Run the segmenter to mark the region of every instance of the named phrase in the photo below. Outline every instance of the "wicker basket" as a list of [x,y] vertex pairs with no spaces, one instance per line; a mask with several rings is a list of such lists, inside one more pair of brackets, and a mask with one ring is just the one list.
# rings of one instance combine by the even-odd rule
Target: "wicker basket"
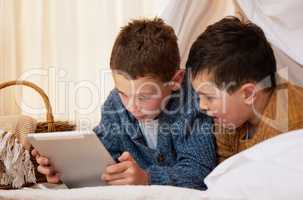
[[[52,108],[48,97],[44,91],[38,86],[32,82],[26,81],[14,80],[16,81],[11,81],[5,82],[0,84],[0,90],[11,86],[16,86],[16,85],[29,87],[35,90],[42,98],[47,111],[46,116],[46,121],[44,122],[39,122],[37,123],[37,127],[35,132],[39,133],[44,132],[68,131],[76,130],[75,129],[75,125],[69,122],[63,121],[54,121],[54,117],[52,112]],[[45,182],[46,178],[36,170],[37,183],[38,182]],[[37,170],[37,164],[34,158],[31,158]],[[8,186],[1,186],[0,184],[0,188],[10,189],[10,187]]]

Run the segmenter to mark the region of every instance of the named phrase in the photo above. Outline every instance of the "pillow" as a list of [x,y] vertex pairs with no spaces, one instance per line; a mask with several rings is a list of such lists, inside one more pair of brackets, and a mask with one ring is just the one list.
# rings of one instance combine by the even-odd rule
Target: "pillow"
[[240,199],[250,200],[252,199],[263,200],[275,199],[273,200],[298,199],[303,199],[303,190],[302,186],[303,178],[303,129],[283,134],[265,141],[228,159],[219,165],[205,180],[205,182],[208,187],[208,194],[210,199],[231,199],[235,200]]

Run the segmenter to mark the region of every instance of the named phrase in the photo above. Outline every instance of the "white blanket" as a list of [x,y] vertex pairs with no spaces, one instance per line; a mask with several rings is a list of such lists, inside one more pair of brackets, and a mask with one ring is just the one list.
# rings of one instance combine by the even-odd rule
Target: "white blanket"
[[209,189],[208,192],[210,199],[220,199],[223,197],[230,197],[234,200],[238,200],[242,199],[249,200],[299,200],[303,199],[303,192],[302,188],[303,178],[303,129],[287,133],[263,142],[249,149],[230,158],[222,163],[206,178],[205,182]]
[[51,190],[43,189],[45,190],[33,189],[26,189],[15,191],[0,191],[0,200],[8,198],[8,199],[37,200],[135,200],[150,200],[154,199],[159,200],[167,200],[171,199],[176,200],[196,200],[203,199],[205,195],[201,192],[197,190],[193,190],[181,188],[172,187],[168,186],[109,186],[105,187],[98,187],[75,189],[59,189]]
[[209,189],[205,192],[201,191],[174,187],[166,186],[115,186],[74,189],[64,189],[60,188],[51,190],[47,189],[32,189],[14,190],[8,191],[0,190],[0,199],[45,200],[105,200],[109,199],[114,200],[128,200],[132,199],[141,200],[147,200],[151,199],[164,200],[170,199],[177,200],[185,199],[186,200],[244,200],[279,200],[292,199],[296,200],[303,199],[302,180],[303,182],[303,130],[300,130],[282,135],[266,141],[232,157],[222,163],[207,177],[205,181]]

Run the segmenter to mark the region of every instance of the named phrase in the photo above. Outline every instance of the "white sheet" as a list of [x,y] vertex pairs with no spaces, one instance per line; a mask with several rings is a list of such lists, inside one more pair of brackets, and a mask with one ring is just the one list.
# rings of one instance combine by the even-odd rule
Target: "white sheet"
[[217,21],[223,17],[229,15],[233,15],[235,11],[233,1],[229,0],[221,1],[223,0],[168,0],[163,9],[159,12],[159,16],[167,23],[173,27],[178,38],[178,40],[181,58],[181,68],[184,68],[185,66],[189,51],[192,44],[196,39],[205,29],[208,25],[213,23]]
[[248,0],[237,0],[239,6],[247,18],[262,28],[266,36],[273,45],[277,62],[278,68],[288,68],[287,71],[281,72],[282,76],[299,85],[303,86],[303,82],[302,78],[303,74],[303,41],[302,37],[303,33],[303,0]]
[[303,199],[303,191],[302,187],[303,179],[303,129],[282,135],[266,141],[257,145],[256,146],[230,158],[218,166],[206,179],[206,183],[209,188],[209,197],[213,198],[220,197],[232,197],[233,199],[258,200],[284,200],[288,199],[295,200]]
[[139,186],[99,187],[75,189],[70,190],[61,188],[53,190],[24,189],[22,190],[0,191],[0,199],[10,198],[11,199],[34,200],[95,200],[99,199],[124,200],[136,199],[137,200],[147,200],[151,199],[164,200],[170,199],[179,200],[241,200],[286,200],[284,199],[298,200],[303,199],[303,192],[302,188],[303,176],[303,129],[297,131],[282,135],[266,141],[256,146],[230,158],[218,166],[206,179],[206,183],[209,189],[205,192],[195,190],[165,186]]
[[237,0],[241,8],[249,19],[260,26],[266,32],[266,36],[280,49],[287,53],[292,59],[302,65],[303,65],[303,42],[302,38],[303,32],[303,0],[292,0],[288,1],[282,0]]
[[188,189],[165,186],[109,186],[105,187],[95,187],[89,188],[75,189],[65,190],[67,189],[47,190],[27,189],[16,191],[0,191],[0,199],[4,198],[28,200],[153,200],[151,199],[160,200],[166,200],[170,199],[177,200],[198,200],[205,199],[203,192],[196,190],[192,190]]

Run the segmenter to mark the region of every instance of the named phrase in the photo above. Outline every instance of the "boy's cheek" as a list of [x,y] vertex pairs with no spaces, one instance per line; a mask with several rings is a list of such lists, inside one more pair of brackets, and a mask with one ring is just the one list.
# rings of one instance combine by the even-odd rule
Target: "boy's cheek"
[[142,114],[147,115],[158,115],[161,111],[161,104],[150,104],[152,105],[147,105],[141,108],[141,110],[140,110]]
[[223,117],[224,113],[225,114],[227,110],[226,108],[228,107],[222,105],[222,102],[213,102],[215,103],[211,103],[208,108],[207,113],[209,116],[216,117]]
[[157,100],[159,101],[151,101],[144,103],[142,103],[141,109],[144,110],[148,111],[152,111],[159,110],[161,107],[161,100]]

